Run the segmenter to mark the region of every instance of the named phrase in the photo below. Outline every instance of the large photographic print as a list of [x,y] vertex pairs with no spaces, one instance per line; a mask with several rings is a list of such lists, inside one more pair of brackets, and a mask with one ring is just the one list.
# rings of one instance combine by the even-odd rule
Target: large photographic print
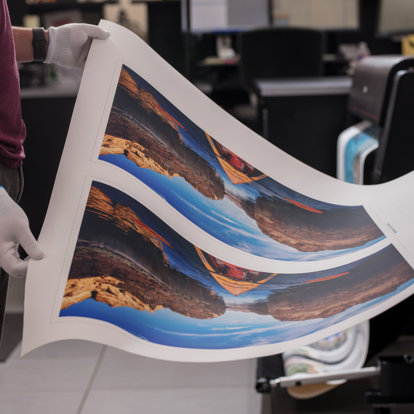
[[389,297],[413,282],[414,272],[392,245],[365,259],[337,268],[312,273],[290,274],[268,273],[240,267],[208,254],[184,239],[138,202],[120,191],[95,181],[90,192],[61,307],[60,317],[74,316],[98,319],[115,325],[142,339],[164,345],[186,348],[211,349],[224,349],[276,343],[294,339],[339,322]]
[[135,34],[112,22],[102,21],[99,26],[112,33],[107,40],[94,41],[88,56],[48,209],[39,239],[45,258],[29,262],[25,291],[23,354],[50,342],[72,339],[92,341],[147,357],[184,362],[217,362],[274,355],[302,347],[367,321],[414,294],[413,194],[414,174],[409,174],[387,183],[369,186],[353,185],[328,176],[296,160],[233,118],[169,65]]
[[383,238],[383,234],[362,206],[345,206],[330,204],[307,197],[282,185],[250,164],[202,130],[131,69],[123,65],[100,153],[100,159],[118,166],[146,184],[169,202],[172,206],[198,226],[219,240],[249,253],[271,259],[288,260],[315,260],[333,257],[371,245]]

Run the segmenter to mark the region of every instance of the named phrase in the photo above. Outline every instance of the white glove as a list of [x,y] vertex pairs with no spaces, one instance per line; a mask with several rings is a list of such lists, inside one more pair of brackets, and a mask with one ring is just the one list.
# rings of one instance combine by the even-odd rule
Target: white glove
[[95,38],[104,40],[108,38],[110,33],[95,25],[75,23],[54,27],[48,28],[49,39],[47,55],[44,63],[51,63],[63,66],[70,67],[83,68],[93,39]]
[[0,186],[0,266],[8,273],[12,276],[21,277],[26,275],[28,264],[28,260],[22,260],[18,253],[18,247],[20,243],[28,255],[28,258],[39,260],[43,258],[44,254],[31,232],[29,228],[29,224],[28,219],[21,207],[17,205],[7,193],[4,188]]

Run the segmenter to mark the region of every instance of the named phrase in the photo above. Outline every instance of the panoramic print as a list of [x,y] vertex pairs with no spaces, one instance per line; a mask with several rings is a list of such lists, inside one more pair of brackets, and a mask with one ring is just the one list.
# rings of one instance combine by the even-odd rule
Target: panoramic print
[[383,234],[362,206],[344,206],[326,203],[303,195],[280,184],[241,158],[198,127],[152,87],[133,71],[123,66],[100,152],[99,159],[118,166],[146,184],[177,210],[203,230],[227,244],[252,254],[272,259],[287,260],[316,260],[334,257],[372,244],[383,238]]
[[137,201],[117,189],[95,181],[91,187],[60,310],[60,317],[76,316],[96,319],[110,323],[142,339],[159,344],[186,348],[207,349],[226,349],[276,343],[298,338],[344,320],[387,299],[413,283],[414,271],[392,245],[366,258],[334,269],[298,274],[279,274],[276,267],[272,273],[243,268],[213,256],[187,241]]

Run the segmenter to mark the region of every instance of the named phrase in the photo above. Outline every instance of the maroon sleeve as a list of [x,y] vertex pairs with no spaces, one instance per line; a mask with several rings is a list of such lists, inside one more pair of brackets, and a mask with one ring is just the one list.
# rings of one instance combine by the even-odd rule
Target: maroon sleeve
[[0,162],[6,166],[14,168],[20,166],[24,157],[23,144],[26,132],[24,123],[22,119],[20,101],[20,92],[19,75],[15,55],[15,51],[11,26],[6,0],[0,0],[0,49],[1,53],[0,78]]

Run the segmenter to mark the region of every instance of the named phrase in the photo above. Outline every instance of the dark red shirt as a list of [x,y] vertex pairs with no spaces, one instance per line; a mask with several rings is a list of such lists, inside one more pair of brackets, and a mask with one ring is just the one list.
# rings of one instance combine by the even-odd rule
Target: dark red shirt
[[15,50],[9,14],[6,0],[0,0],[0,162],[8,167],[15,168],[20,166],[24,157],[23,143],[25,139],[26,131],[25,125],[22,119],[20,100],[20,90],[19,75],[15,55]]

